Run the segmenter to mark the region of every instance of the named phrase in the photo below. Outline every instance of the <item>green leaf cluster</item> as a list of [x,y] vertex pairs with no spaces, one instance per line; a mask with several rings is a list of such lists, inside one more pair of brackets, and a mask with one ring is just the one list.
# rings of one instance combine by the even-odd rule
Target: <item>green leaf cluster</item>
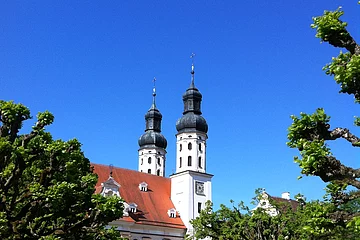
[[107,198],[94,194],[97,177],[93,172],[90,162],[84,155],[81,149],[81,144],[78,140],[74,139],[68,141],[54,140],[49,132],[45,132],[45,126],[49,125],[54,121],[54,117],[50,112],[46,111],[37,115],[37,121],[29,134],[18,134],[24,121],[31,118],[29,109],[22,105],[12,102],[0,101],[0,239],[120,239],[119,232],[112,229],[105,229],[108,223],[121,217],[123,209],[122,199],[115,197]]
[[313,24],[310,24],[312,28],[316,29],[316,37],[321,39],[322,42],[328,42],[336,47],[343,47],[343,42],[347,42],[347,41],[351,40],[351,36],[346,29],[347,23],[340,20],[340,18],[345,12],[341,10],[341,7],[334,11],[324,11],[323,16],[313,17]]

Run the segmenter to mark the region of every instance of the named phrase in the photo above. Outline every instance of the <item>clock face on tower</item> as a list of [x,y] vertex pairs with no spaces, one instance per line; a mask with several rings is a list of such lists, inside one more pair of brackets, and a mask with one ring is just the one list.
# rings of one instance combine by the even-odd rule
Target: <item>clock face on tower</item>
[[195,186],[196,194],[200,195],[204,195],[204,184],[205,183],[201,182],[196,181],[195,184]]

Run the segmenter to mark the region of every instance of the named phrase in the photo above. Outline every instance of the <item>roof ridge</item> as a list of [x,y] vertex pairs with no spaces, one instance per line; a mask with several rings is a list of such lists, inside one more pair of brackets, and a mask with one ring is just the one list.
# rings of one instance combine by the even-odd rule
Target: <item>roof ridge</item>
[[[135,172],[141,174],[145,174],[146,176],[157,177],[163,178],[170,179],[169,177],[165,177],[159,176],[152,174],[147,173],[138,171],[136,170],[125,168],[114,166],[113,165],[113,170],[115,169],[119,169],[131,172]],[[109,165],[96,163],[90,162],[91,166],[98,166],[109,167]]]

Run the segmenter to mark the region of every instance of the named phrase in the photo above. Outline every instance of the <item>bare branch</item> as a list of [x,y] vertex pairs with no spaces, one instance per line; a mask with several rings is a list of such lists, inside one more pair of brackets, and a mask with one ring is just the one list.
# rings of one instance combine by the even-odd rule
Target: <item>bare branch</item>
[[360,181],[356,179],[360,177],[360,169],[354,169],[350,167],[348,167],[344,165],[338,160],[335,157],[331,156],[327,156],[327,160],[324,165],[319,168],[314,175],[316,175],[320,177],[324,182],[337,181],[341,181],[342,183],[346,183],[359,189],[360,189]]
[[352,143],[353,146],[358,147],[360,146],[360,138],[351,133],[350,132],[347,128],[335,128],[334,130],[330,131],[329,132],[329,137],[324,139],[327,140],[334,140],[339,138],[343,138],[349,142]]

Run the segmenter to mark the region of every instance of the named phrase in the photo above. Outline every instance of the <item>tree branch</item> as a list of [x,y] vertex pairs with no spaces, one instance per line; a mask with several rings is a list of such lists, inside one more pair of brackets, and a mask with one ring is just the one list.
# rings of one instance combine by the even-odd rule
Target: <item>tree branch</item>
[[351,133],[347,128],[335,128],[334,130],[330,131],[328,131],[329,135],[327,139],[326,137],[325,140],[334,140],[338,138],[343,138],[349,142],[352,143],[352,146],[357,147],[359,147],[360,145],[360,138]]
[[324,164],[315,171],[314,174],[315,175],[319,176],[324,182],[337,181],[341,181],[342,183],[346,183],[357,188],[358,189],[360,189],[360,182],[356,179],[360,177],[360,169],[355,169],[348,167],[344,165],[338,160],[335,157],[331,156],[327,156],[325,162],[324,160]]

